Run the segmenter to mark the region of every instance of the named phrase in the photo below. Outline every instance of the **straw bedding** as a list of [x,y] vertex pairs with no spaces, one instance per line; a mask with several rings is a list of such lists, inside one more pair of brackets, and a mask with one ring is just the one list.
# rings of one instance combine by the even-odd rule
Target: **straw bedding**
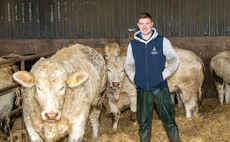
[[[176,120],[179,130],[181,142],[230,142],[230,105],[225,105],[221,106],[219,103],[218,98],[207,98],[202,101],[202,105],[200,105],[199,110],[200,111],[199,115],[195,117],[190,120],[185,117],[185,109],[179,107],[175,104],[176,116]],[[91,129],[89,123],[87,126],[83,141],[84,142],[139,142],[138,128],[139,129],[138,125],[134,125],[129,119],[129,115],[132,114],[130,110],[125,111],[121,116],[118,126],[117,130],[112,129],[112,123],[110,118],[105,116],[105,110],[103,109],[100,120],[100,127],[99,131],[100,137],[94,140],[91,140]],[[163,127],[163,124],[158,115],[155,108],[154,112],[154,116],[152,122],[152,142],[168,142],[167,136]],[[29,137],[25,130],[21,130],[21,117],[19,116],[15,120],[15,122],[12,130],[12,134],[20,136],[21,134],[25,134],[25,138],[18,137],[17,141],[21,141],[25,142],[29,141]],[[69,139],[67,137],[60,140],[65,142]]]

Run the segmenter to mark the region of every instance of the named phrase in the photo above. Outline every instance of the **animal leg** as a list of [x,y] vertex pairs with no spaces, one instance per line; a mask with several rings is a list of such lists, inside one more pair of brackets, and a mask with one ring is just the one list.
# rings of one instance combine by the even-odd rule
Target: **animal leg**
[[224,84],[221,85],[221,84],[215,82],[216,89],[218,94],[219,100],[221,105],[223,105],[224,95],[224,90],[223,92],[224,86]]
[[225,100],[226,104],[230,104],[230,85],[227,83],[225,83],[225,93],[224,91],[225,96]]
[[105,96],[104,94],[104,99],[103,104],[106,110],[106,116],[111,116],[111,112],[109,104],[109,99],[106,94]]
[[99,119],[101,110],[96,108],[96,106],[91,113],[89,117],[89,118],[91,125],[93,133],[92,134],[92,139],[99,137],[98,133],[99,125]]
[[202,99],[202,85],[201,85],[198,90],[198,101],[199,103]]
[[117,129],[118,122],[120,117],[120,111],[114,103],[112,103],[109,99],[109,103],[112,114],[112,120],[113,128],[116,129]]
[[69,124],[71,124],[71,128],[70,130],[68,142],[80,142],[82,141],[85,129],[85,120],[86,116],[83,114],[82,114],[74,119],[76,120],[71,123]]
[[189,88],[188,85],[189,85],[193,86],[194,85],[190,83],[187,85],[183,85],[185,84],[179,86],[180,90],[180,96],[183,103],[184,101],[184,104],[186,112],[186,117],[190,119],[191,118],[196,115],[197,115],[198,111],[197,102],[197,95],[198,91],[197,88]]
[[23,112],[25,125],[31,140],[31,142],[44,142],[42,138],[40,136],[36,131],[34,127],[32,127],[33,125],[31,119],[29,119],[29,117],[24,110]]
[[190,98],[189,100],[185,100],[185,105],[186,113],[186,117],[190,119],[191,118],[194,116],[196,116],[198,113],[198,108],[197,103],[195,97]]
[[136,112],[137,99],[136,95],[135,97],[130,97],[130,99],[131,105],[130,103],[130,108],[132,112]]
[[138,124],[137,123],[137,118],[136,109],[137,101],[137,97],[136,96],[134,97],[130,97],[131,105],[130,103],[130,108],[132,113],[130,117],[131,121],[134,122],[134,125]]
[[182,91],[178,90],[176,92],[177,102],[178,100],[178,105],[179,107],[183,107],[184,99],[184,97]]
[[171,99],[173,104],[175,104],[175,93],[171,93]]

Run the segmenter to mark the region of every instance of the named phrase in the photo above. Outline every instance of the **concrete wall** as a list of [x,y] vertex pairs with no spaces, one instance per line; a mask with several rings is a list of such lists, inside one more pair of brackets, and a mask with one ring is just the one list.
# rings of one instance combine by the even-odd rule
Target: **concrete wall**
[[[1,50],[0,56],[11,54],[18,54],[22,55],[31,54],[37,54],[52,51],[57,51],[63,47],[67,47],[72,44],[76,43],[80,43],[89,46],[93,48],[99,47],[103,47],[107,43],[116,42],[123,46],[127,46],[132,38],[124,38],[118,39],[112,39],[44,39],[40,40],[36,39],[26,40],[0,40],[0,52]],[[209,65],[211,58],[219,52],[227,50],[230,50],[230,37],[226,36],[220,36],[218,37],[172,37],[168,38],[172,44],[180,48],[189,50],[193,52],[202,59],[206,68],[206,75],[203,87],[203,98],[217,97],[217,94],[210,76]]]

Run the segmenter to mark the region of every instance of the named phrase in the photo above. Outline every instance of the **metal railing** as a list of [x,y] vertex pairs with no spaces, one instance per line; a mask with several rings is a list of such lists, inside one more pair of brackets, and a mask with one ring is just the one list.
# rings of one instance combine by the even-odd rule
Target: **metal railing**
[[[55,53],[58,51],[51,51],[53,52],[48,52],[34,55],[26,56],[22,56],[18,58],[9,59],[2,61],[0,61],[0,65],[4,64],[17,62],[21,61],[21,70],[24,70],[25,68],[24,61],[27,60],[41,57],[50,55]],[[0,93],[4,92],[9,90],[20,86],[21,85],[16,84],[18,85],[13,85],[0,89]]]
[[[57,52],[58,51],[50,51],[52,52],[48,52],[34,55],[24,56],[22,56],[18,58],[9,59],[2,61],[0,61],[0,65],[9,63],[13,63],[21,61],[21,69],[19,70],[25,70],[25,65],[24,61],[26,60],[42,57],[51,55]],[[0,117],[0,121],[2,121],[6,119],[6,118],[11,116],[15,114],[21,113],[23,111],[23,107],[21,106],[20,105],[17,109],[13,110],[9,113]],[[0,93],[16,88],[21,86],[20,84],[16,84],[14,85],[8,86],[4,88],[0,89]],[[23,121],[22,122],[22,128],[25,129],[25,125]],[[4,95],[5,94],[1,94],[0,96]],[[23,120],[23,116],[22,114],[22,118]],[[22,101],[23,103],[23,100]]]

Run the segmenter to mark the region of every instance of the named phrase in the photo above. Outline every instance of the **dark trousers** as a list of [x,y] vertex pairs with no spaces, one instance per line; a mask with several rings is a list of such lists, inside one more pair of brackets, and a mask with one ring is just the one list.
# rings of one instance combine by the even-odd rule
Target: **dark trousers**
[[159,89],[150,91],[137,91],[137,113],[138,121],[140,125],[139,133],[141,142],[150,142],[151,140],[152,119],[153,115],[154,104],[156,104],[160,117],[164,123],[164,127],[165,129],[170,142],[178,142],[180,141],[179,136],[179,131],[175,121],[175,110],[171,100],[170,93],[168,88],[163,88]]

